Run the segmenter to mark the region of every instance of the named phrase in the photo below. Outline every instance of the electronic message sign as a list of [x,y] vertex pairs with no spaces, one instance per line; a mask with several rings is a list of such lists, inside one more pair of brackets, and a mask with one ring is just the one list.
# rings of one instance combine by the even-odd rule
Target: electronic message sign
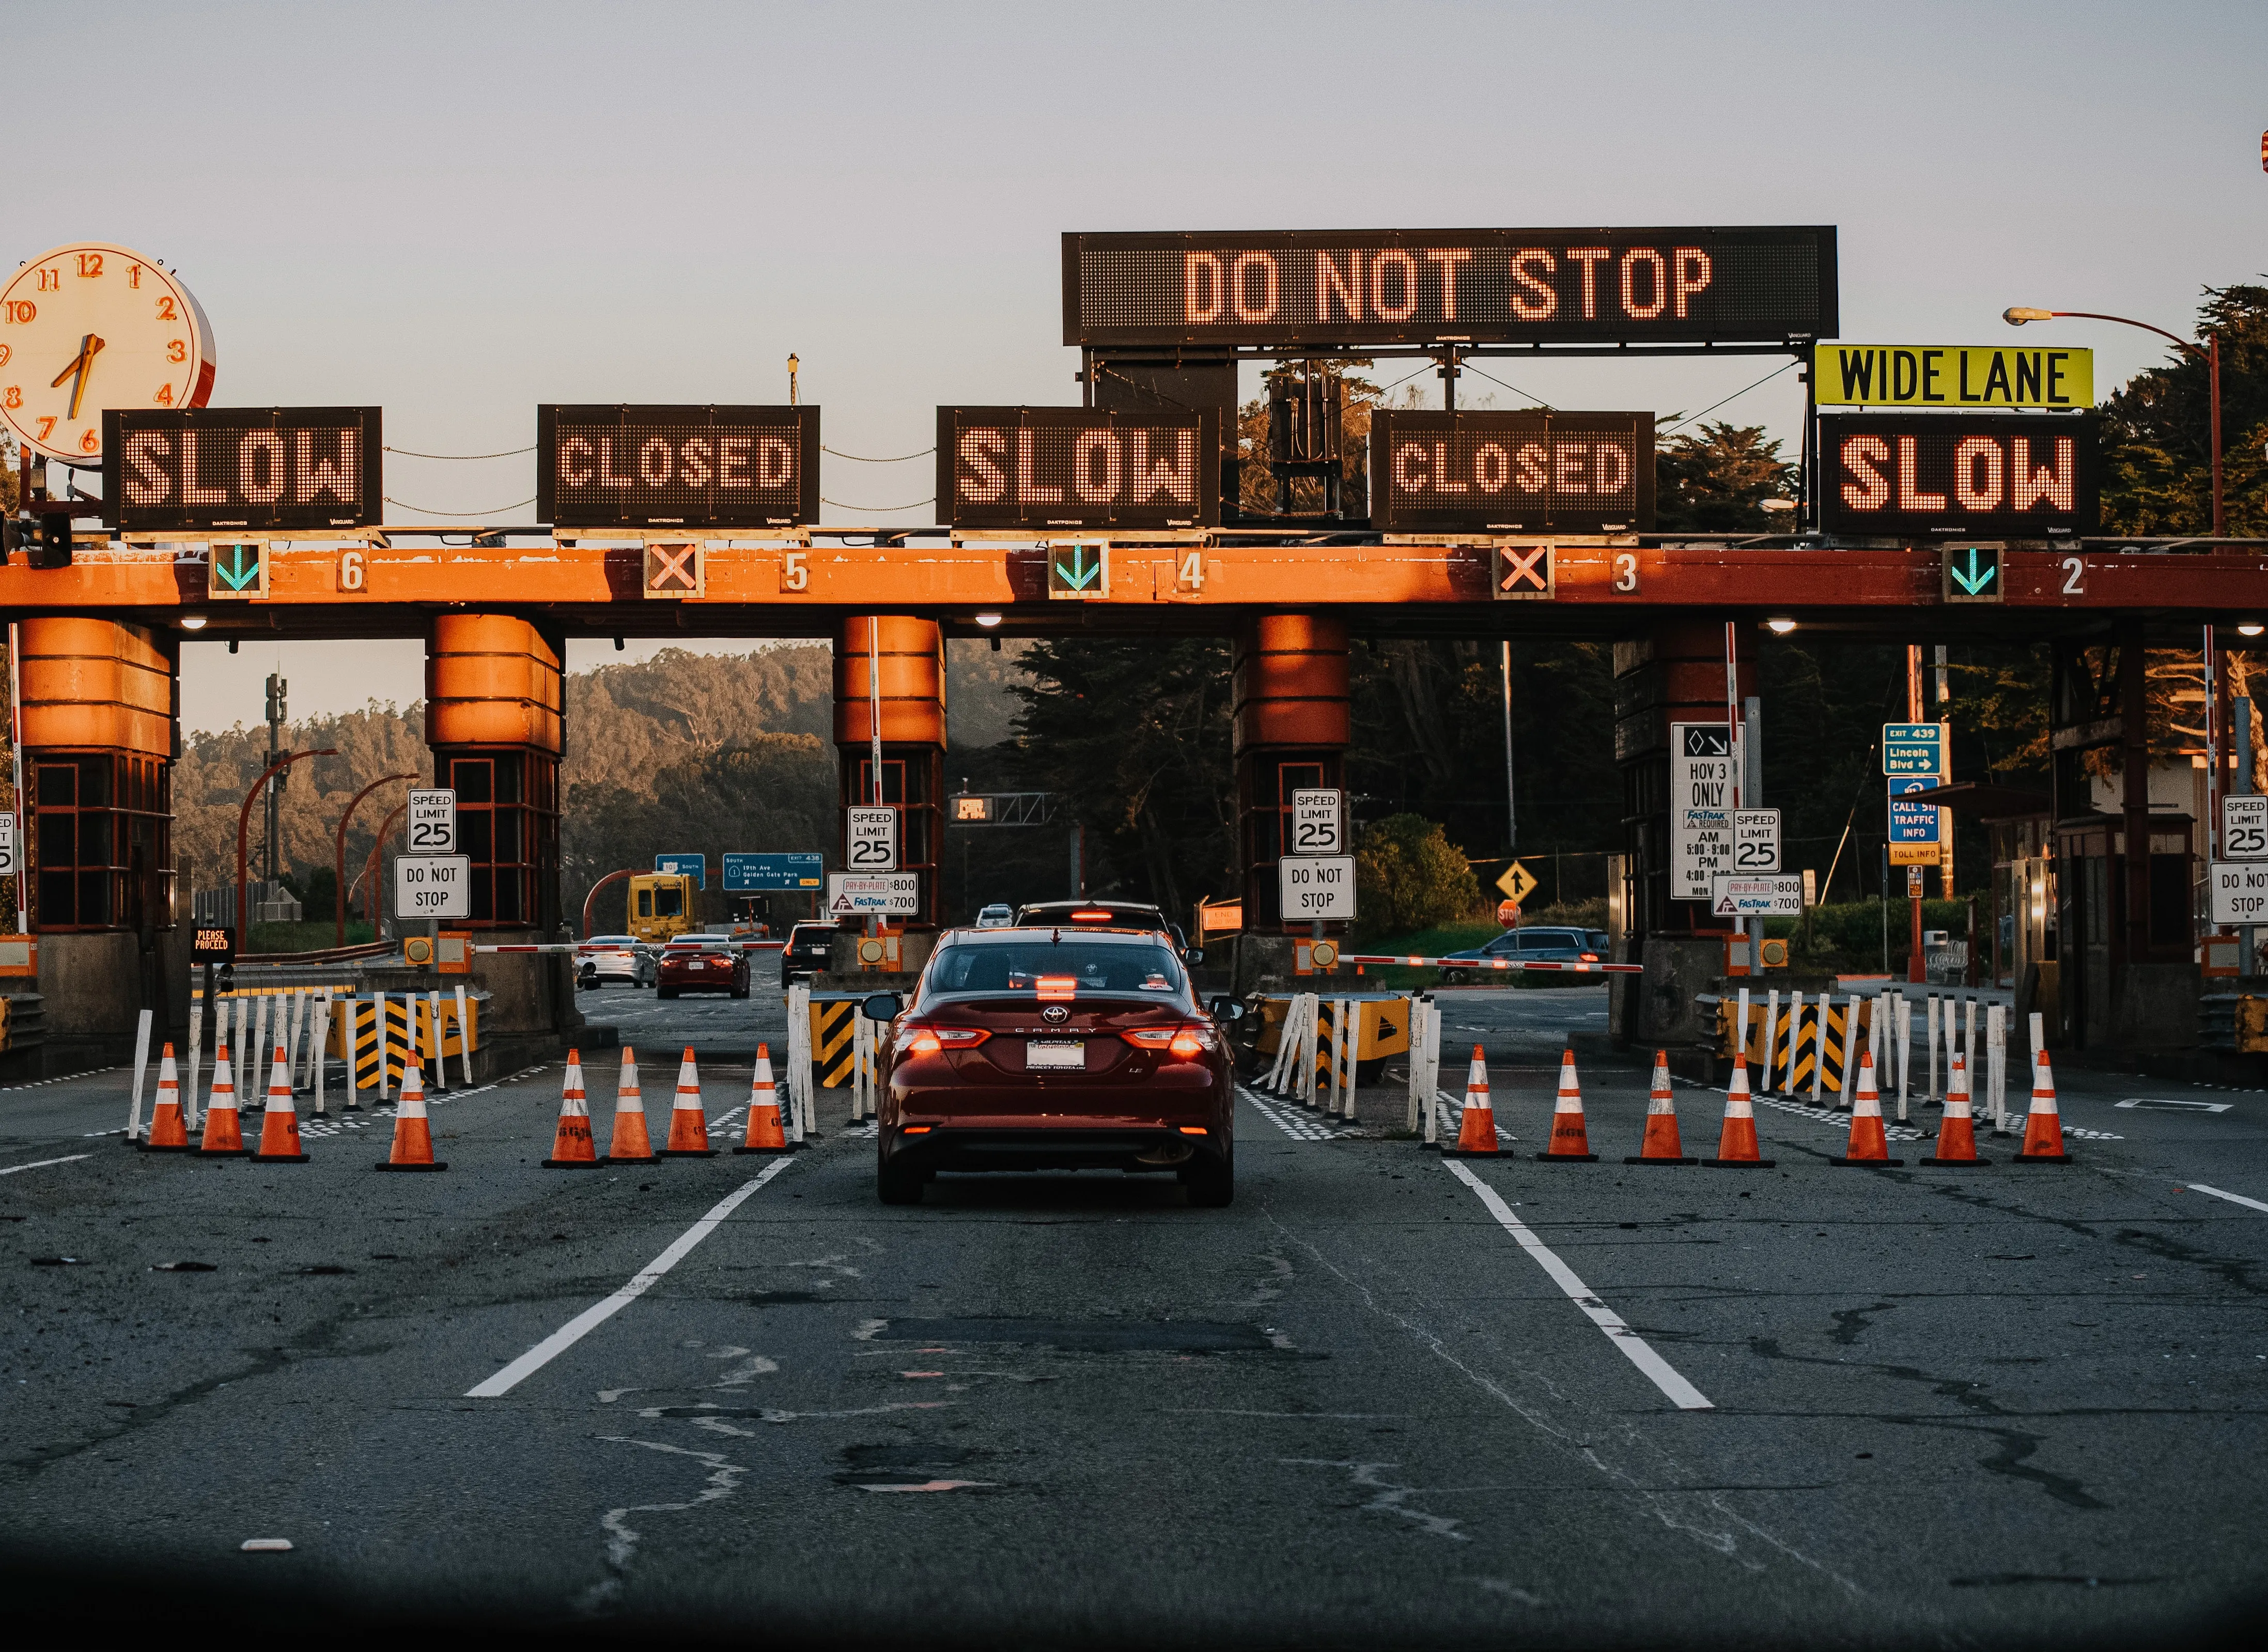
[[1868,414],[1822,415],[1819,420],[1822,463],[1821,526],[1829,534],[1882,536],[1957,535],[2034,538],[2086,534],[2097,526],[2096,429],[2093,417],[2012,414]]
[[1820,343],[1814,350],[1813,378],[1817,402],[1832,404],[1920,408],[2033,408],[2076,411],[2093,406],[2093,350],[2087,349],[2052,350],[1991,347],[1848,345]]
[[538,513],[554,527],[764,527],[815,522],[820,512],[820,409],[816,407],[544,405],[538,408]]
[[1836,232],[1832,226],[1066,234],[1064,240],[1064,343],[1083,345],[1480,343],[1778,343],[1833,336],[1838,329]]
[[1380,409],[1372,414],[1369,462],[1372,521],[1379,530],[1391,533],[1483,531],[1534,534],[1641,532],[1653,528],[1654,509],[1653,415],[1650,412],[1474,411],[1444,412]]
[[381,520],[382,413],[378,408],[107,409],[103,417],[105,520],[125,533],[210,528],[308,530],[361,527]]
[[942,408],[938,409],[937,497],[946,520],[955,527],[1035,528],[1053,527],[1160,528],[1216,525],[1219,520],[1219,427],[1218,412],[1002,407]]

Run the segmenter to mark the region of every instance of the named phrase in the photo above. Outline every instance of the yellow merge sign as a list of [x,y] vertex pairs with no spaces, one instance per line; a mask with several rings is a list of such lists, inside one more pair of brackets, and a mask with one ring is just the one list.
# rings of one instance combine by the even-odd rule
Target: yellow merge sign
[[1521,864],[1515,860],[1496,881],[1496,887],[1514,903],[1521,903],[1538,887],[1538,880]]
[[2093,405],[2093,352],[2088,349],[1895,346],[1837,343],[1815,345],[1813,369],[1817,402],[1827,404],[1905,407],[2083,409]]

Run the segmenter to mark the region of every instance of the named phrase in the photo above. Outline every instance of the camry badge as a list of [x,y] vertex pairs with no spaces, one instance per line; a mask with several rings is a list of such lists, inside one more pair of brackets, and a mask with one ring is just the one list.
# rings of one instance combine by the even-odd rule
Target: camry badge
[[1065,1007],[1058,1005],[1047,1007],[1042,1013],[1042,1019],[1051,1023],[1060,1023],[1067,1020],[1069,1012]]

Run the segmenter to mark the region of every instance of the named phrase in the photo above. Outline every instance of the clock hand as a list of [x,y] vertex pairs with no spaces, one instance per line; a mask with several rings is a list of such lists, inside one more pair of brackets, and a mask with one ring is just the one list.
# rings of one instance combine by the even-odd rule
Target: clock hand
[[60,387],[65,380],[76,373],[77,379],[68,417],[74,422],[77,419],[87,378],[94,355],[105,348],[105,341],[97,336],[90,334],[84,336],[78,354],[51,381],[51,387]]

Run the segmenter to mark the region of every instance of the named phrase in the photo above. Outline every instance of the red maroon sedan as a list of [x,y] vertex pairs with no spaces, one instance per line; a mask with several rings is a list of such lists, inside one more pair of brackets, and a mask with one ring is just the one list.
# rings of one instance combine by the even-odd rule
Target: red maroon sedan
[[666,944],[658,966],[657,998],[672,999],[685,992],[723,992],[738,999],[750,995],[750,970],[747,950],[726,935],[703,934],[681,935]]
[[895,1021],[884,1050],[877,1188],[883,1203],[914,1204],[936,1172],[1103,1168],[1176,1174],[1195,1205],[1227,1206],[1233,1193],[1232,1066],[1225,1036],[1200,1002],[1174,948],[1157,933],[1019,929],[952,932],[932,955],[908,1009],[895,993],[868,999],[867,1017]]

